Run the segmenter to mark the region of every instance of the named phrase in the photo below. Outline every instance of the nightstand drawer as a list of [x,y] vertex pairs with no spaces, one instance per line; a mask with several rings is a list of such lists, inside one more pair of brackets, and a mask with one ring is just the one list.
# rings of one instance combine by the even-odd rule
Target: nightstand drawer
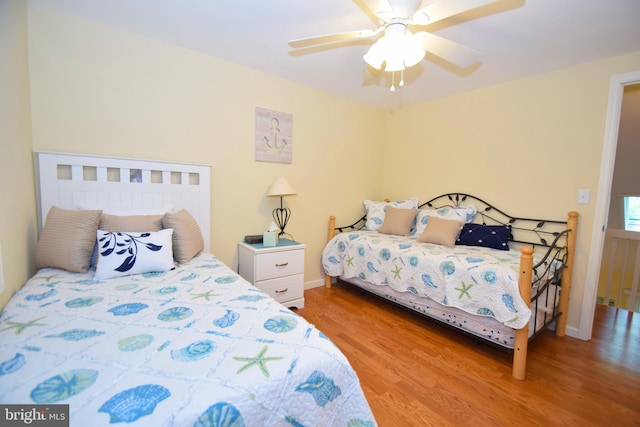
[[238,271],[240,275],[287,308],[295,307],[299,309],[304,308],[304,252],[307,245],[287,239],[281,239],[276,247],[266,247],[262,244],[249,244],[245,242],[238,242]]
[[291,250],[259,254],[256,256],[255,275],[255,280],[258,281],[270,279],[304,273],[304,249]]
[[296,299],[303,298],[304,290],[304,274],[299,274],[285,277],[261,281],[256,284],[257,287],[280,303]]

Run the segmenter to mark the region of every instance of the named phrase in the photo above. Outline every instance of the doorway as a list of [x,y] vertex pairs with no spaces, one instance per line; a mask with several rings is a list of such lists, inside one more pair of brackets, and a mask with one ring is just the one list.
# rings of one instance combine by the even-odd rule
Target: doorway
[[591,339],[594,315],[598,289],[598,283],[606,228],[611,196],[611,190],[615,165],[615,157],[617,145],[623,95],[625,86],[636,84],[640,83],[640,71],[629,73],[612,77],[610,83],[609,96],[603,148],[593,230],[592,235],[583,300],[578,333],[578,338],[585,340]]

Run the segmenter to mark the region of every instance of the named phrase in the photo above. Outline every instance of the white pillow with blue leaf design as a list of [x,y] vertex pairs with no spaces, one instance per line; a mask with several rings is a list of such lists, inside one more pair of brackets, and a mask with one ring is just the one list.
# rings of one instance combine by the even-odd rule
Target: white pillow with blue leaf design
[[377,232],[384,221],[385,215],[385,210],[387,206],[404,209],[418,209],[418,197],[413,197],[405,200],[390,202],[380,201],[364,200],[367,219],[366,218],[365,229]]
[[416,236],[421,236],[425,230],[429,216],[437,217],[443,219],[459,221],[463,223],[470,223],[475,217],[477,213],[477,209],[475,205],[466,205],[468,206],[448,207],[444,207],[436,209],[419,209],[416,218],[416,224],[413,235]]
[[136,274],[155,272],[165,272],[174,268],[172,241],[173,229],[165,229],[155,232],[113,232],[101,230],[97,230],[98,250],[98,262],[94,279],[99,280]]

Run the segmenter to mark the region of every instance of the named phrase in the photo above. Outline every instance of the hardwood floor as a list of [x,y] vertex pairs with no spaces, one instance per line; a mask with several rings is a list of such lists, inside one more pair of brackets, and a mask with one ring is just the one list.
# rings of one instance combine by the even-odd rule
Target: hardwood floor
[[640,426],[640,314],[630,315],[599,305],[596,311],[593,339],[587,342],[568,337],[558,338],[551,332],[545,332],[530,343],[526,380],[518,381],[511,377],[511,353],[485,344],[478,344],[473,339],[390,303],[347,284],[339,283],[329,290],[323,287],[305,290],[305,307],[297,312],[325,333],[346,354],[358,376],[379,426]]

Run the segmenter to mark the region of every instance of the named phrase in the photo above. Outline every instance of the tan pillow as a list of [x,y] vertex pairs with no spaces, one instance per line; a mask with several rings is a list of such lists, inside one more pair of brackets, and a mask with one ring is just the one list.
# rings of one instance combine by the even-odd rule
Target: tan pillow
[[417,209],[410,209],[396,208],[388,205],[385,210],[385,215],[383,223],[378,231],[384,234],[389,234],[405,236],[410,235],[410,231],[415,219],[417,213]]
[[453,247],[457,238],[464,224],[463,222],[454,220],[449,220],[436,217],[429,217],[425,230],[417,239],[417,241],[427,243],[433,243]]
[[163,214],[153,215],[142,215],[120,216],[107,214],[103,213],[100,222],[99,229],[104,231],[117,232],[155,232],[161,230],[163,227]]
[[202,236],[201,231],[196,221],[188,211],[183,209],[176,213],[168,213],[163,216],[163,229],[171,228],[174,230],[173,235],[173,247],[174,259],[180,263],[185,263],[189,261],[196,255],[204,249],[204,240]]
[[53,267],[75,272],[85,273],[89,268],[96,240],[96,234],[101,216],[101,210],[66,210],[53,206],[49,211],[36,248],[35,259],[36,268]]

